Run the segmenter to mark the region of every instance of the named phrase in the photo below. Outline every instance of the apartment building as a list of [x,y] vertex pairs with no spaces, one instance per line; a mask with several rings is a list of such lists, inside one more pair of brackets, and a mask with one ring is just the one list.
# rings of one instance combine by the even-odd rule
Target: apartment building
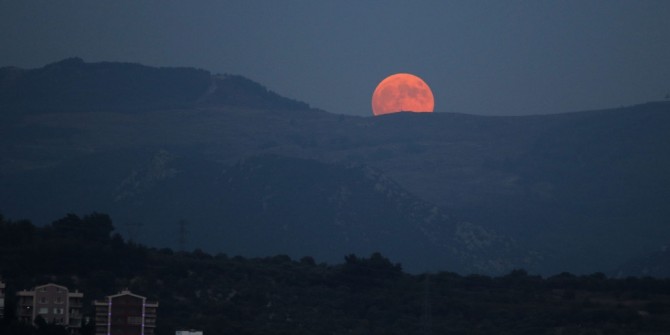
[[52,323],[65,326],[72,333],[78,333],[82,325],[82,317],[81,310],[82,306],[83,294],[77,291],[71,293],[67,287],[51,283],[36,287],[32,290],[25,290],[17,292],[17,315],[20,321],[27,323],[34,323],[37,318],[41,317],[48,323]]
[[0,319],[3,319],[4,317],[5,297],[5,284],[0,279]]
[[153,335],[155,330],[158,304],[158,302],[149,301],[144,297],[133,293],[127,290],[125,290],[117,294],[108,296],[103,300],[94,301],[95,313],[96,335]]

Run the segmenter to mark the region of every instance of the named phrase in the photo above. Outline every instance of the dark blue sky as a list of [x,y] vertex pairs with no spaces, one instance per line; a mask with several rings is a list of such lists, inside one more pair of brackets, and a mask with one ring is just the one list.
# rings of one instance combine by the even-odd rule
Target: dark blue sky
[[0,66],[38,67],[66,57],[79,56],[88,61],[125,61],[161,66],[192,66],[220,73],[242,74],[280,93],[334,113],[370,115],[370,98],[376,84],[388,75],[397,72],[410,72],[422,77],[432,88],[436,101],[436,111],[494,115],[553,113],[622,106],[661,99],[670,92],[670,1],[584,1],[247,1],[148,1],[126,0],[104,1],[64,1],[0,0]]

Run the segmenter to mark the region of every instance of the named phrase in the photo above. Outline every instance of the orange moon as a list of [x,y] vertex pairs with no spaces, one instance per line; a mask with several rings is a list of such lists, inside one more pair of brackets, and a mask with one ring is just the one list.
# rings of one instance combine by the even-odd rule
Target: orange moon
[[400,112],[402,111],[415,112],[433,112],[434,108],[434,96],[429,86],[420,77],[407,73],[398,73],[387,77],[378,84],[372,96],[372,109],[375,116]]

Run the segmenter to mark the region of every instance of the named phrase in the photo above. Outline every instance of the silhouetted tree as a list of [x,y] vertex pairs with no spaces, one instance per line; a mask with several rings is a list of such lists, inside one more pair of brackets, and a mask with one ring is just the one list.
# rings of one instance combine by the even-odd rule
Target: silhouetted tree
[[80,218],[74,214],[69,214],[65,217],[52,223],[53,228],[55,233],[61,236],[69,237],[73,237],[94,242],[101,242],[109,240],[111,233],[114,229],[111,219],[107,214],[93,213]]

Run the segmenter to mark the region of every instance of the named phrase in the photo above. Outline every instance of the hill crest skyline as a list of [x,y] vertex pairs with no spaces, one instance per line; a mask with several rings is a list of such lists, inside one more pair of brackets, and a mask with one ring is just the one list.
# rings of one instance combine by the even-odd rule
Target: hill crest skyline
[[[159,67],[132,62],[120,61],[109,61],[87,62],[81,57],[73,56],[49,63],[41,67],[29,68],[23,68],[11,65],[0,66],[0,92],[16,90],[13,85],[17,79],[25,78],[27,74],[52,70],[106,68],[110,71],[115,68],[126,68],[141,72],[173,72],[172,76],[177,76],[176,72],[180,72],[195,83],[196,90],[188,85],[181,85],[172,89],[172,94],[178,93],[171,103],[160,105],[151,105],[146,101],[139,101],[139,106],[126,107],[132,110],[154,110],[163,108],[203,107],[221,105],[243,105],[247,107],[255,98],[241,96],[242,101],[231,95],[230,88],[237,89],[243,88],[252,92],[256,95],[255,99],[267,100],[264,104],[253,106],[257,108],[308,109],[321,110],[311,107],[308,103],[293,99],[284,97],[259,83],[247,78],[241,74],[216,73],[194,66],[182,66],[178,67],[164,66]],[[648,103],[656,103],[669,102],[670,98],[666,95],[664,99],[639,103],[634,105],[577,110],[557,112],[548,114],[543,113],[515,115],[492,115],[442,111],[438,108],[433,112],[439,114],[446,113],[497,117],[514,116],[522,117],[527,116],[554,115],[596,111],[603,111],[640,105]],[[20,97],[17,105],[16,97],[0,95],[0,106],[29,109],[46,110],[54,107],[42,106],[25,106],[25,102]],[[194,78],[200,76],[205,76],[205,73],[211,77],[209,85],[203,83],[207,80]],[[114,108],[118,111],[121,106],[113,106],[106,109]],[[134,82],[128,77],[125,84]],[[333,113],[337,115],[355,116],[356,115]],[[365,117],[374,116],[371,111]],[[144,92],[150,94],[155,94],[158,92]],[[168,80],[171,74],[166,74]],[[99,108],[102,106],[89,106]],[[405,113],[410,111],[398,112]]]

